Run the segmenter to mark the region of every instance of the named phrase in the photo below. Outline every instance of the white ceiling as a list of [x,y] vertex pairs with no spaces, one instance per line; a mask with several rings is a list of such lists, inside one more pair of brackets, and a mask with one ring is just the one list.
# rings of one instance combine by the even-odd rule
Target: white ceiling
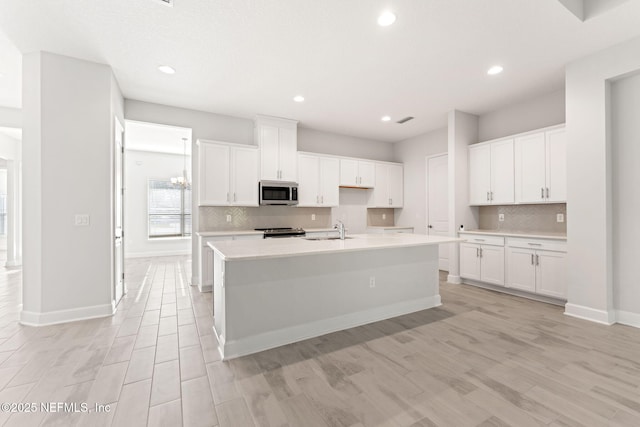
[[[23,53],[43,50],[110,64],[127,98],[250,118],[259,113],[298,119],[302,126],[384,141],[397,141],[445,125],[447,112],[453,109],[480,114],[535,96],[564,88],[564,67],[568,62],[640,34],[640,1],[629,1],[583,22],[556,0],[215,0],[176,0],[173,9],[156,0],[135,0],[31,2],[11,0],[0,0],[0,27]],[[376,25],[377,14],[388,7],[397,13],[396,25],[384,28]],[[411,115],[417,118],[404,125],[380,122],[380,117],[387,114],[395,120]],[[497,62],[505,67],[503,75],[488,77],[485,70]],[[170,77],[157,71],[157,65],[171,64],[178,72]],[[294,95],[303,94],[307,100],[299,105],[291,100]],[[622,0],[598,0],[616,6]]]
[[146,151],[177,154],[184,155],[184,148],[182,138],[187,138],[186,151],[186,155],[191,155],[191,145],[192,133],[191,129],[164,125],[132,121],[126,121],[125,126],[125,147],[130,150]]

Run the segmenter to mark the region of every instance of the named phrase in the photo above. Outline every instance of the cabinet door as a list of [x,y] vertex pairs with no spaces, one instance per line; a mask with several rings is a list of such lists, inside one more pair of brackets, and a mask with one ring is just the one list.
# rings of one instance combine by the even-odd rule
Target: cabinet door
[[514,141],[510,138],[509,140],[497,142],[491,144],[491,189],[490,200],[492,204],[508,204],[514,202]]
[[490,145],[482,145],[477,147],[469,146],[469,194],[470,196],[469,205],[485,205],[490,204],[489,195],[490,197],[491,167],[491,150]]
[[231,151],[232,165],[232,197],[230,197],[233,205],[242,206],[258,206],[258,183],[259,179],[258,174],[258,150],[251,148],[237,148],[233,147]]
[[360,178],[358,185],[361,187],[374,188],[376,184],[376,178],[375,171],[376,173],[375,163],[371,162],[362,161],[358,161],[358,174]]
[[298,198],[299,202],[298,206],[317,206],[320,204],[319,181],[319,158],[314,156],[309,156],[300,154],[298,157],[299,166],[298,181]]
[[391,200],[391,207],[399,208],[403,207],[403,165],[388,165],[389,189],[389,197]]
[[481,272],[481,280],[485,282],[497,285],[504,286],[504,247],[482,245],[480,254]]
[[344,186],[353,187],[357,186],[358,178],[358,163],[356,160],[346,159],[340,159],[340,186]]
[[507,248],[507,264],[508,268],[507,277],[507,287],[532,292],[536,292],[536,278],[535,251],[526,249],[516,248]]
[[545,146],[545,133],[538,133],[515,139],[515,199],[517,203],[539,203],[545,201],[544,194],[544,190],[546,186],[546,176],[545,165],[546,161]]
[[339,204],[339,180],[340,172],[339,159],[333,158],[320,158],[320,180],[319,189],[321,200],[321,205],[327,207],[337,207]]
[[260,151],[260,175],[262,180],[279,180],[279,129],[274,126],[262,125],[258,127]]
[[369,207],[390,207],[389,188],[389,168],[387,164],[377,163],[379,164],[375,164],[375,186],[370,196],[372,200],[370,199]]
[[295,129],[283,128],[279,128],[279,158],[280,180],[285,181],[295,181],[297,176],[297,134]]
[[546,185],[548,189],[547,202],[566,202],[566,188],[567,184],[566,165],[566,130],[564,128],[546,132],[546,160],[547,164],[546,175]]
[[205,143],[200,143],[199,148],[199,179],[198,206],[220,206],[229,204],[230,180],[230,162],[229,147],[221,145]]
[[460,246],[460,276],[464,278],[480,280],[480,261],[479,252],[480,246],[475,244],[461,243]]
[[543,251],[536,251],[537,259],[536,284],[536,292],[542,294],[559,298],[566,299],[567,282],[566,281],[566,254],[561,252]]

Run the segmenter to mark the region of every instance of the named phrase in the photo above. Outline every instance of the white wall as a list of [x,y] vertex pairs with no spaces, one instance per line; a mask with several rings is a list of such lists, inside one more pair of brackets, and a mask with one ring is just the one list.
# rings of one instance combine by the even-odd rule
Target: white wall
[[404,208],[395,210],[396,225],[414,227],[414,233],[426,234],[426,168],[425,157],[432,155],[447,153],[448,147],[448,139],[447,127],[440,129],[405,140],[394,144],[394,161],[404,163]]
[[509,105],[489,113],[484,114],[479,117],[478,130],[478,138],[480,142],[563,123],[565,122],[565,93],[564,89],[520,102]]
[[22,112],[20,109],[5,107],[0,107],[0,127],[22,128]]
[[617,81],[611,85],[612,143],[612,179],[613,195],[612,204],[613,238],[612,255],[614,308],[617,312],[618,321],[640,327],[640,286],[638,286],[638,260],[640,256],[640,223],[637,216],[640,211],[640,192],[637,187],[640,182],[640,169],[637,164],[640,157],[640,122],[638,118],[640,111],[640,73]]
[[393,144],[385,142],[370,140],[310,129],[298,126],[298,150],[319,153],[361,158],[386,161],[393,161],[394,155],[393,149]]
[[[23,56],[23,110],[24,216],[23,310],[21,314],[21,322],[31,324],[44,324],[112,314],[113,296],[113,166],[112,140],[114,117],[122,100],[118,100],[118,90],[113,87],[112,71],[108,66],[43,52],[37,52]],[[74,225],[75,214],[90,214],[90,225],[79,227]]]
[[148,180],[155,178],[168,178],[176,176],[182,176],[183,170],[183,155],[127,150],[125,157],[125,220],[124,224],[125,234],[125,257],[156,256],[191,254],[191,238],[167,239],[148,239]]
[[[567,224],[568,250],[568,302],[565,308],[566,314],[608,324],[616,321],[613,299],[613,195],[611,147],[611,129],[610,81],[640,70],[640,38],[635,38],[569,64],[566,75],[567,147],[567,214],[572,220]],[[633,246],[626,250],[634,251]]]

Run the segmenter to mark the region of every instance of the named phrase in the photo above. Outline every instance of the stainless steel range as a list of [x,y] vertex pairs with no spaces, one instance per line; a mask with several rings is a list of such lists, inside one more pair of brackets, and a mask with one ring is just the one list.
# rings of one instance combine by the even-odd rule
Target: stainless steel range
[[300,228],[281,227],[283,228],[256,228],[255,231],[263,231],[265,240],[267,238],[277,238],[300,237],[304,237],[306,234],[305,229]]

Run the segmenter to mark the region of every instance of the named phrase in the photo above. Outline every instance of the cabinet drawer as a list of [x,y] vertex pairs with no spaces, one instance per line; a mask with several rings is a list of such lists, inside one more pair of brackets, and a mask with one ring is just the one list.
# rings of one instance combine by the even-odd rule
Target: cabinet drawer
[[511,237],[507,239],[507,246],[515,248],[522,248],[536,250],[546,250],[560,252],[567,252],[566,243],[567,242],[563,241],[540,239],[514,238]]
[[483,245],[504,246],[505,241],[504,237],[498,236],[485,235],[471,234],[459,233],[460,238],[466,239],[467,243],[474,243]]

